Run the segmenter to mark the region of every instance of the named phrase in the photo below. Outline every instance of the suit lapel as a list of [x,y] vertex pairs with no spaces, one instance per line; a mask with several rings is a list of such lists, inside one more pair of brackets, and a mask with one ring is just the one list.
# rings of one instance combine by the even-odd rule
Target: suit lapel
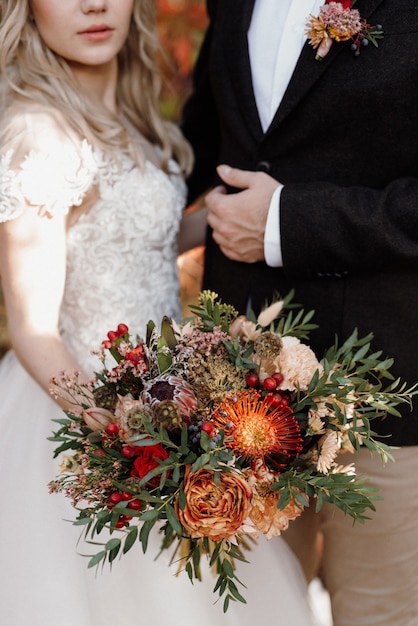
[[[257,141],[261,140],[263,133],[257,109],[253,88],[247,36],[255,0],[240,0],[241,6],[241,11],[234,10],[233,5],[230,10],[234,15],[228,35],[228,40],[226,43],[226,49],[227,57],[225,60],[229,69],[229,75],[231,82],[234,86],[235,93],[240,94],[240,105],[242,114],[247,124],[249,132],[254,136]],[[233,0],[232,5],[237,1]],[[226,0],[219,0],[223,2]]]
[[[305,96],[316,82],[327,70],[338,57],[345,48],[350,45],[350,41],[346,42],[334,42],[329,52],[322,61],[315,61],[315,51],[307,41],[304,46],[287,89],[271,124],[266,134],[270,133],[273,130],[283,121]],[[361,17],[368,20],[377,7],[385,0],[358,0],[354,7],[359,10]]]

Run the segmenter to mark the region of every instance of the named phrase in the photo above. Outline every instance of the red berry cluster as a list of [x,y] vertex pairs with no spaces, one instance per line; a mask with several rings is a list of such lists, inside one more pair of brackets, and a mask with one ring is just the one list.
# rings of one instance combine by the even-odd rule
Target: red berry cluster
[[[127,508],[133,511],[138,511],[142,509],[142,502],[131,493],[127,491],[116,490],[108,497],[107,507],[110,511],[114,506],[122,501],[128,501]],[[141,451],[130,445],[123,445],[119,452],[126,458],[131,459],[133,458]],[[110,422],[106,427],[105,432],[108,437],[113,438],[117,436],[119,432],[119,426],[114,422]],[[122,528],[128,525],[133,516],[120,514],[118,520],[115,525],[116,528]]]
[[246,376],[246,383],[248,387],[261,390],[264,394],[269,396],[271,403],[271,408],[278,408],[290,405],[291,399],[290,393],[286,391],[280,390],[280,386],[283,382],[284,378],[283,374],[279,372],[275,372],[270,376],[267,377],[261,382],[258,375],[253,371]]
[[[105,429],[105,433],[102,437],[102,443],[111,442],[111,448],[119,448],[118,439],[119,427],[116,422],[111,422],[107,424]],[[125,443],[119,450],[122,455],[127,459],[132,459],[140,455],[144,448],[140,446],[132,446]]]
[[104,340],[102,344],[105,349],[110,349],[115,341],[124,335],[128,333],[129,328],[126,324],[120,323],[115,331],[109,331],[107,334],[108,339]]
[[[141,510],[142,506],[142,502],[138,499],[133,496],[130,492],[124,491],[114,491],[109,497],[107,507],[110,510],[112,510],[114,506],[122,501],[128,501],[127,508],[133,511],[137,511]],[[116,522],[115,527],[119,529],[129,525],[129,521],[133,519],[133,515],[125,515],[121,514]]]

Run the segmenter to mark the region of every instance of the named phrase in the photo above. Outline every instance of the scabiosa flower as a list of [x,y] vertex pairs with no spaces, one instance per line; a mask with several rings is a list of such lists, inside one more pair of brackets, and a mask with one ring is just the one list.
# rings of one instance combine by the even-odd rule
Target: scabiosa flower
[[261,397],[260,393],[248,391],[240,394],[221,403],[218,409],[213,415],[212,422],[215,427],[224,429],[227,435],[226,444],[238,455],[258,459],[270,458],[274,453],[289,457],[301,451],[302,443],[299,426],[291,409],[287,405],[272,409],[270,397]]
[[117,404],[115,408],[115,416],[119,429],[119,436],[121,439],[126,441],[144,432],[143,420],[144,416],[149,421],[151,421],[151,409],[140,400],[135,400],[131,394],[128,394],[124,396],[119,396]]
[[166,429],[171,432],[181,430],[183,423],[183,417],[179,406],[175,401],[167,399],[156,403],[153,409],[152,420],[153,423]]
[[104,385],[94,389],[93,393],[95,402],[97,406],[111,411],[115,408],[117,401],[117,394],[116,390],[112,387],[108,387]]
[[280,352],[282,348],[282,337],[277,334],[272,332],[266,331],[254,342],[254,350],[257,356],[261,359],[270,360],[275,358]]

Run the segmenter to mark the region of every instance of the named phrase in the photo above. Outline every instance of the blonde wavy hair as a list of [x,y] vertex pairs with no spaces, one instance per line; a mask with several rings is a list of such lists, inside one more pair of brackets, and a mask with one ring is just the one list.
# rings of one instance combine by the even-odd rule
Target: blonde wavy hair
[[[113,151],[126,143],[126,131],[117,116],[105,109],[92,108],[91,103],[81,94],[76,80],[64,58],[51,51],[43,42],[31,17],[29,0],[0,0],[0,63],[1,107],[9,107],[17,100],[34,102],[52,107],[61,112],[72,128],[82,137],[104,149]],[[159,106],[162,80],[157,58],[160,48],[155,25],[155,0],[134,0],[134,7],[127,41],[118,56],[117,104],[120,112],[147,140],[162,150],[162,166],[166,169],[169,158],[175,158],[185,174],[189,173],[192,165],[192,152],[176,125],[162,119]],[[141,165],[141,155],[136,154]]]

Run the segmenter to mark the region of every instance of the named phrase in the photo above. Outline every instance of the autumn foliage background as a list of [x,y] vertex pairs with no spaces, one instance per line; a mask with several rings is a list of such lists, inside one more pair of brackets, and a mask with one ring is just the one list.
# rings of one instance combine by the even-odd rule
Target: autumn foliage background
[[[205,0],[156,0],[157,8],[157,25],[160,36],[163,52],[161,66],[166,80],[163,88],[161,107],[164,116],[175,121],[179,120],[181,108],[191,89],[191,74],[207,23],[206,5]],[[179,264],[183,303],[193,301],[198,290],[201,276],[202,260],[202,249],[196,249],[179,258]],[[9,346],[7,331],[5,310],[1,290],[0,281],[0,357]]]

